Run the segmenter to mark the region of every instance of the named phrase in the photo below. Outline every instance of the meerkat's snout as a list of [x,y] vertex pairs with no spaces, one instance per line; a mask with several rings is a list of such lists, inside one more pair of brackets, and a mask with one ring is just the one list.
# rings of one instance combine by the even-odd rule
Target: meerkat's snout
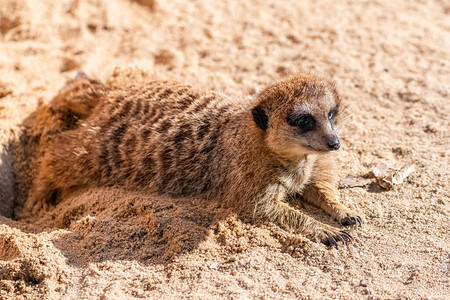
[[334,136],[329,137],[327,144],[328,148],[333,151],[334,150],[338,150],[340,147],[340,143],[339,139],[337,135],[332,135]]

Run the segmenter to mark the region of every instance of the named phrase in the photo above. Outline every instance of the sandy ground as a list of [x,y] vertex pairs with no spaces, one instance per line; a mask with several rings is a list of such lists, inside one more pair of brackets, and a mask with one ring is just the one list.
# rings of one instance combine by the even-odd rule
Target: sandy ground
[[[450,5],[446,0],[425,1],[330,1],[200,0],[184,1],[68,0],[62,1],[0,0],[0,299],[59,299],[204,298],[399,299],[450,299],[450,176],[449,172],[450,138]],[[329,248],[271,225],[238,220],[231,211],[217,203],[205,203],[197,199],[167,199],[113,188],[74,191],[43,216],[22,220],[13,218],[13,209],[23,201],[17,178],[26,178],[33,166],[24,168],[11,153],[11,145],[17,144],[21,135],[21,123],[42,102],[48,102],[78,69],[104,81],[116,67],[136,66],[160,77],[171,77],[196,86],[213,89],[235,96],[252,95],[257,87],[286,73],[302,70],[333,78],[351,106],[351,116],[341,155],[342,175],[363,175],[380,162],[401,166],[415,163],[417,170],[402,184],[386,191],[375,187],[341,189],[342,202],[359,212],[365,221],[364,227],[352,230],[355,241],[347,246]],[[326,222],[334,223],[309,206],[306,210]],[[21,159],[27,158],[33,154],[23,151]]]

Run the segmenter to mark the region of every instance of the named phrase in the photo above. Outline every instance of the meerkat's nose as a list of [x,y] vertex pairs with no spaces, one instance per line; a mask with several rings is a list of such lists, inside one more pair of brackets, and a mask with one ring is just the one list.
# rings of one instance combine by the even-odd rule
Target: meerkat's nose
[[340,148],[340,144],[339,140],[337,136],[331,136],[328,141],[327,144],[328,148],[331,150],[338,150]]

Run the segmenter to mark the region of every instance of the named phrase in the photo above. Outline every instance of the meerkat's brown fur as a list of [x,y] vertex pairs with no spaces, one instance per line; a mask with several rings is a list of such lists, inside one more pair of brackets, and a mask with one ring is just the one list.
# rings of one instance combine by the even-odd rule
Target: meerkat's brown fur
[[[354,225],[361,220],[356,214],[338,202],[339,195],[336,186],[335,160],[329,151],[321,148],[325,138],[339,130],[344,107],[332,83],[309,74],[297,74],[268,86],[253,100],[248,98],[234,99],[215,93],[197,89],[170,81],[137,79],[117,73],[105,84],[82,76],[70,82],[53,100],[48,107],[51,114],[69,112],[78,116],[75,127],[60,131],[45,147],[39,171],[24,207],[24,213],[36,212],[45,205],[53,191],[78,186],[109,186],[116,185],[174,196],[193,196],[224,201],[241,213],[272,221],[283,227],[332,243],[349,240],[350,236],[343,230],[321,223],[289,205],[289,199],[300,194],[304,200],[322,209],[344,225]],[[303,133],[287,121],[288,116],[301,108],[311,113],[319,124],[316,131]],[[339,111],[332,125],[323,125],[332,107],[339,107]]]

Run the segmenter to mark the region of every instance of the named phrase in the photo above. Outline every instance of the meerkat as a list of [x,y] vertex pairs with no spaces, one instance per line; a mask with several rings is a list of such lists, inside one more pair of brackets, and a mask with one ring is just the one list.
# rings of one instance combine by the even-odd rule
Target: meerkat
[[335,151],[340,148],[339,134],[344,116],[345,106],[332,82],[310,74],[298,73],[268,85],[253,98],[232,99],[224,95],[173,82],[154,79],[138,80],[115,74],[105,85],[84,76],[71,81],[50,103],[50,110],[55,112],[68,111],[80,115],[76,128],[57,133],[47,147],[23,211],[27,213],[35,213],[47,205],[52,192],[78,186],[121,186],[175,197],[192,196],[225,202],[239,213],[273,222],[286,229],[301,233],[327,244],[345,243],[352,239],[347,231],[320,222],[290,205],[291,199],[300,195],[304,201],[320,208],[345,226],[362,224],[361,218],[338,201]]

